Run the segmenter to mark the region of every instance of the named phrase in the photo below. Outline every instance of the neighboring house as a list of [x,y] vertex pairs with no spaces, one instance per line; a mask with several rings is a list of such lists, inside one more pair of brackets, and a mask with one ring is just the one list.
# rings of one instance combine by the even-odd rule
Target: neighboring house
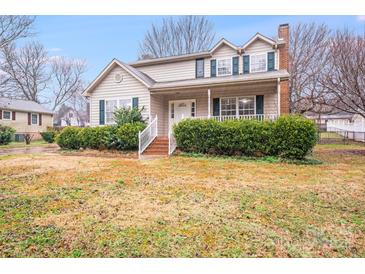
[[57,127],[74,126],[83,127],[87,125],[87,115],[86,111],[77,111],[71,107],[64,105],[62,105],[59,110],[55,113],[54,121],[53,125]]
[[32,135],[34,139],[40,139],[41,137],[40,132],[46,131],[48,127],[52,127],[53,123],[53,112],[48,110],[41,105],[33,101],[22,100],[0,97],[0,124],[3,125],[10,126],[16,130],[15,140],[22,140],[25,133],[28,133]]
[[[146,152],[160,153],[174,150],[172,137],[170,133],[173,124],[185,118],[212,118],[220,120],[231,119],[275,119],[279,115],[289,113],[288,54],[289,28],[288,24],[279,25],[278,34],[278,39],[274,40],[258,33],[240,47],[222,38],[210,51],[183,55],[137,61],[133,63],[127,64],[115,59],[107,66],[87,88],[82,95],[89,97],[90,107],[90,126],[113,124],[113,113],[117,107],[127,106],[143,108],[143,117],[149,121],[149,127],[140,135],[140,153],[148,148]],[[158,150],[149,150],[156,134],[160,142],[158,147],[163,147],[170,143],[169,148]]]
[[324,112],[320,113],[308,112],[304,115],[305,117],[314,121],[320,129],[326,131],[329,125],[335,124],[338,123],[340,124],[352,122],[353,118],[354,118],[354,114],[343,111],[335,110],[330,110],[332,111]]

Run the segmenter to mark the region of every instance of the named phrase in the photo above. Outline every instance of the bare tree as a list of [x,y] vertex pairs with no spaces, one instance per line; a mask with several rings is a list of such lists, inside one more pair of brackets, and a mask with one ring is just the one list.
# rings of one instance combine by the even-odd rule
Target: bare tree
[[53,105],[52,110],[54,110],[59,106],[65,103],[82,91],[83,85],[82,76],[86,69],[86,65],[85,61],[76,59],[70,59],[63,57],[59,57],[51,59],[52,75],[53,83],[52,87],[52,91],[54,96],[53,101]]
[[331,32],[325,24],[317,25],[315,23],[307,24],[300,23],[292,27],[290,34],[289,64],[289,68],[291,76],[290,81],[290,106],[291,112],[298,113],[303,113],[307,111],[318,111],[322,108],[321,106],[324,102],[324,88],[320,81],[325,67],[328,66],[329,60],[329,45]]
[[14,42],[15,40],[29,36],[31,27],[34,21],[34,17],[26,16],[0,15],[0,48],[1,48]]
[[160,26],[153,24],[150,30],[146,34],[143,41],[140,45],[139,59],[145,59],[162,57],[183,54],[187,54],[207,50],[210,48],[215,37],[215,34],[213,30],[213,25],[205,16],[184,16],[176,19],[172,17],[163,19],[162,25]]
[[[32,25],[34,21],[34,17],[24,16],[0,15],[0,51],[6,46],[12,43],[18,39],[26,37],[33,34],[30,31]],[[8,83],[9,79],[9,75],[1,71],[2,60],[0,58],[0,96],[5,95],[9,96],[11,93],[7,88],[6,84]]]
[[326,104],[334,107],[340,110],[346,111],[350,113],[359,114],[365,118],[365,36],[358,36],[346,29],[337,31],[330,45],[330,66],[328,66],[321,83],[326,89]]
[[49,78],[49,74],[47,71],[48,60],[46,51],[42,44],[35,42],[32,42],[17,50],[14,44],[6,45],[3,49],[3,63],[1,67],[2,71],[8,76],[7,84],[6,82],[7,89],[13,96],[23,98],[34,101],[40,102],[43,95],[42,92],[46,89]]

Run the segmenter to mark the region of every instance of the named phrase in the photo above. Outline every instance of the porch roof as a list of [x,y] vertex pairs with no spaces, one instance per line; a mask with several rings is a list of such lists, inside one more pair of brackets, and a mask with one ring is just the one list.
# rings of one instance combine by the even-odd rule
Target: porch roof
[[201,78],[195,79],[174,81],[164,82],[157,82],[152,86],[148,89],[152,92],[157,91],[174,90],[179,89],[192,88],[215,87],[220,86],[235,85],[245,83],[259,82],[263,82],[275,80],[275,82],[278,78],[283,79],[288,79],[290,75],[286,70],[278,70],[274,71],[248,74],[219,77],[209,78]]

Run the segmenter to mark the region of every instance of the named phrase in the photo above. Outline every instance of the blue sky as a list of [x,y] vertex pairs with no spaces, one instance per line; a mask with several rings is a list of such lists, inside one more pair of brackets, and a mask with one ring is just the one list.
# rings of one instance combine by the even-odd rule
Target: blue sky
[[[85,76],[87,82],[93,80],[111,59],[117,58],[125,62],[129,62],[137,59],[139,44],[152,23],[158,23],[162,21],[162,16],[37,16],[35,24],[36,38],[45,45],[51,56],[55,56],[59,55],[85,59],[88,65],[88,69]],[[259,32],[271,37],[276,35],[277,27],[280,23],[285,23],[294,24],[298,22],[311,22],[326,23],[332,28],[341,28],[345,26],[359,33],[365,32],[365,20],[364,16],[207,16],[213,22],[216,32],[216,41],[223,37],[238,45],[245,43],[253,34]]]

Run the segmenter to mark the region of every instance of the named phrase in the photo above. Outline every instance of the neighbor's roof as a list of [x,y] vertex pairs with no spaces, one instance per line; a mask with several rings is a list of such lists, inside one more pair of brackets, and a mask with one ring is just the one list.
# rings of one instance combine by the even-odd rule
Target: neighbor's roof
[[246,83],[258,81],[270,81],[279,79],[286,79],[290,76],[287,70],[277,70],[279,71],[274,71],[258,73],[250,74],[236,75],[220,77],[206,78],[200,78],[188,80],[184,80],[164,82],[158,82],[153,85],[150,89],[150,91],[158,91],[178,89],[188,88],[209,87],[214,86],[235,84],[242,83]]
[[40,104],[36,102],[27,100],[13,99],[4,97],[0,97],[0,109],[12,110],[17,111],[28,112],[32,112],[48,114],[53,114],[53,112],[47,109],[43,106]]
[[154,80],[147,75],[133,67],[116,59],[113,59],[103,70],[96,78],[93,82],[91,82],[87,88],[83,91],[83,94],[86,95],[92,91],[108,74],[111,70],[117,66],[121,67],[122,68],[133,77],[139,81],[144,85],[148,87],[152,86],[155,82]]

